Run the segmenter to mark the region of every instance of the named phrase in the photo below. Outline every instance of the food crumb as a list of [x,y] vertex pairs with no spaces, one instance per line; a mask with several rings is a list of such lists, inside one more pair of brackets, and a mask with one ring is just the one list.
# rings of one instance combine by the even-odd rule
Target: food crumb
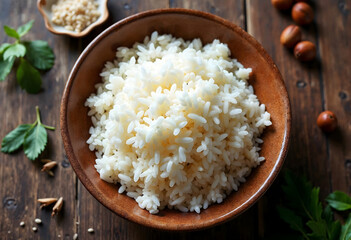
[[26,226],[25,225],[24,221],[21,221],[19,225],[22,227]]
[[8,231],[8,234],[12,233],[10,232],[12,231]]
[[33,232],[36,232],[37,231],[37,227],[32,227]]
[[94,233],[94,229],[93,228],[89,228],[87,231],[90,233]]
[[61,236],[62,235],[58,234],[58,238],[61,238]]
[[73,236],[73,240],[77,240],[78,238],[78,234],[76,232]]
[[76,224],[79,225],[81,223],[77,221]]
[[36,222],[34,223],[41,224],[42,222],[42,220],[38,218],[37,217],[34,221]]

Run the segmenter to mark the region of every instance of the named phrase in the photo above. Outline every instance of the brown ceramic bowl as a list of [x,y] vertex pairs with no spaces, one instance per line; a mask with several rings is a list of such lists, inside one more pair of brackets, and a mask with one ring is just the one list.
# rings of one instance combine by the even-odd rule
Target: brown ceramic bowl
[[[77,61],[70,74],[63,96],[61,107],[61,131],[66,152],[74,170],[83,184],[94,197],[110,210],[127,219],[140,224],[158,229],[171,230],[190,230],[206,228],[224,222],[237,216],[242,213],[255,203],[265,192],[273,182],[281,168],[287,151],[290,129],[290,106],[288,96],[281,75],[272,60],[260,44],[244,30],[228,21],[214,15],[198,11],[182,9],[160,9],[140,13],[117,22],[102,33],[86,48]],[[117,47],[122,46],[132,47],[133,43],[143,41],[144,37],[151,34],[155,30],[186,39],[200,38],[205,44],[217,39],[228,44],[233,58],[237,58],[245,67],[251,67],[254,71],[249,81],[260,101],[265,104],[271,115],[273,125],[266,129],[263,137],[264,141],[260,155],[265,157],[266,161],[256,168],[248,178],[246,183],[242,184],[237,192],[233,192],[220,204],[215,204],[200,213],[182,213],[178,211],[166,209],[155,215],[151,215],[148,211],[140,209],[135,201],[124,194],[119,194],[117,186],[101,180],[94,166],[95,154],[89,150],[86,141],[89,137],[89,129],[92,124],[90,119],[87,115],[89,109],[84,107],[84,103],[89,95],[95,92],[94,85],[101,81],[99,75],[106,61],[114,60]]]
[[62,35],[67,35],[73,37],[77,37],[77,38],[85,36],[89,33],[90,33],[92,29],[99,25],[100,25],[105,22],[108,18],[109,14],[108,10],[107,5],[108,0],[95,0],[99,3],[99,7],[98,10],[101,14],[99,18],[94,22],[84,29],[83,31],[79,32],[71,31],[66,29],[62,26],[59,26],[55,24],[51,21],[52,15],[51,9],[52,5],[56,3],[59,0],[37,0],[37,7],[43,18],[45,23],[46,28],[51,32],[55,34]]

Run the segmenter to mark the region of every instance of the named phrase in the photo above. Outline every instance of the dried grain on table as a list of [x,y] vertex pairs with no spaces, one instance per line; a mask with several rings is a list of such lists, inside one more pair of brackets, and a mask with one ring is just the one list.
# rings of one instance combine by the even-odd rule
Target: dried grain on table
[[60,0],[52,6],[52,11],[53,15],[52,20],[53,23],[60,26],[64,26],[68,30],[78,32],[82,31],[97,20],[101,15],[98,9],[99,5],[96,1],[92,0]]

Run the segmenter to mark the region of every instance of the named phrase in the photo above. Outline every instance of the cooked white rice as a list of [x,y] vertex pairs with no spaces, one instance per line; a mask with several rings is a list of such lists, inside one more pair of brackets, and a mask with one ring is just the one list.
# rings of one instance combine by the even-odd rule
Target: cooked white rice
[[136,43],[132,48],[122,47],[118,48],[115,62],[107,62],[101,74],[102,82],[96,85],[97,93],[90,96],[84,104],[90,108],[89,114],[93,124],[89,131],[91,135],[87,142],[91,151],[95,150],[96,158],[95,167],[104,181],[121,184],[118,191],[136,200],[141,208],[146,209],[153,214],[166,207],[178,209],[183,212],[199,212],[213,203],[221,203],[233,190],[237,191],[239,186],[250,173],[252,168],[258,166],[265,158],[258,156],[259,146],[263,141],[259,137],[265,127],[271,125],[270,115],[265,109],[265,104],[260,104],[252,88],[247,82],[251,69],[245,68],[235,59],[230,59],[230,51],[227,45],[216,40],[204,46],[199,39],[188,41],[168,35],[159,35],[155,31],[150,37],[146,37],[143,43]]

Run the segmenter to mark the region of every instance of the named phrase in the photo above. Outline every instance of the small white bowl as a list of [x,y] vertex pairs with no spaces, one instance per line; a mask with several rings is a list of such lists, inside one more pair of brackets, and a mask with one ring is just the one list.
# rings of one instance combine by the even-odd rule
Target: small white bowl
[[95,27],[105,22],[108,18],[109,14],[108,10],[107,5],[108,0],[96,0],[99,4],[98,10],[101,14],[99,18],[95,22],[91,24],[87,27],[81,32],[77,32],[68,30],[63,27],[64,26],[59,26],[51,22],[52,17],[52,13],[51,9],[53,4],[54,4],[58,1],[56,0],[38,0],[37,3],[37,7],[44,19],[46,28],[51,32],[55,34],[63,35],[67,35],[73,37],[81,37],[85,36]]

